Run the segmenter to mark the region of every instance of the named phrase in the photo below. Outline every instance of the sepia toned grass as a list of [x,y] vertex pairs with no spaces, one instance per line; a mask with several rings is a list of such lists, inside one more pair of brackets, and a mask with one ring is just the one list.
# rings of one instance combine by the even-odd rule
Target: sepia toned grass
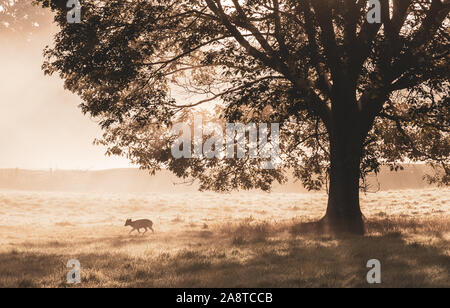
[[[317,219],[325,212],[326,195],[320,194],[303,195],[293,194],[218,195],[214,194],[127,196],[21,192],[0,192],[0,245],[0,287],[183,287],[450,287],[450,241],[449,190],[426,189],[414,191],[391,191],[363,197],[362,203],[367,222],[367,234],[363,237],[344,236],[338,237],[310,232],[300,226]],[[155,222],[156,234],[128,235],[129,230],[123,226],[126,218],[149,218]],[[366,283],[367,263],[372,258],[382,262],[382,284],[374,286]],[[75,286],[66,284],[67,263],[71,258],[81,261],[82,283]]]

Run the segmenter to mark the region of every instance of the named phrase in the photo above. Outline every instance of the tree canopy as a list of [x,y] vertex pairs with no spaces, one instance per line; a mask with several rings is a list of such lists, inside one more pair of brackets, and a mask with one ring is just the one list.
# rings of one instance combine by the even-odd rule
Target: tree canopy
[[[287,172],[292,172],[308,189],[320,189],[330,181],[331,191],[341,203],[355,203],[353,196],[367,173],[377,171],[384,164],[396,169],[404,162],[428,162],[438,171],[429,180],[445,184],[449,182],[449,46],[449,0],[381,0],[381,23],[371,23],[367,18],[369,0],[170,0],[104,1],[84,0],[82,4],[82,23],[67,24],[67,9],[57,1],[51,1],[60,30],[55,39],[55,44],[45,51],[47,59],[43,67],[47,74],[59,73],[68,89],[83,98],[82,111],[99,119],[105,137],[97,142],[109,146],[108,154],[124,155],[143,168],[155,171],[165,167],[184,179],[199,179],[202,189],[222,190],[259,188],[268,191],[275,180],[284,183]],[[221,159],[175,159],[169,154],[173,138],[168,131],[175,122],[188,121],[201,106],[209,106],[203,109],[204,119],[246,123],[255,122],[281,123],[281,162],[276,170],[264,170],[252,159],[237,160]]]
[[[199,178],[206,188],[269,188],[271,181],[283,179],[281,171],[291,169],[309,188],[318,188],[325,183],[324,170],[329,168],[327,132],[336,91],[344,91],[365,120],[369,136],[366,141],[362,175],[378,169],[380,164],[396,165],[409,160],[436,163],[445,170],[442,179],[448,183],[449,138],[448,70],[449,66],[449,1],[417,1],[409,0],[381,1],[383,24],[370,24],[367,20],[367,1],[299,1],[295,0],[201,1],[117,1],[83,1],[83,16],[81,25],[68,25],[66,19],[67,9],[60,9],[56,18],[61,28],[53,48],[47,50],[47,61],[44,67],[47,73],[59,72],[66,82],[66,87],[84,98],[83,111],[101,119],[101,125],[106,131],[103,143],[111,145],[110,154],[125,154],[144,168],[157,169],[163,165],[180,175]],[[283,136],[284,164],[279,170],[271,171],[254,170],[252,162],[218,162],[186,161],[181,163],[170,158],[161,143],[155,143],[147,126],[156,124],[154,137],[161,137],[161,125],[169,125],[179,120],[187,109],[214,100],[220,107],[219,115],[230,121],[270,120],[284,124]],[[198,101],[177,101],[171,92],[174,85],[191,93],[206,96]],[[250,170],[248,174],[237,177],[227,185],[216,185],[223,172]]]

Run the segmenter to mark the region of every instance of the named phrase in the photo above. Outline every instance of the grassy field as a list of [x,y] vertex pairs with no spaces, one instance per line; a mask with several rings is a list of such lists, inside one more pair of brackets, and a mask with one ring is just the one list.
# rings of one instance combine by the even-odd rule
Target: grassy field
[[[0,191],[0,287],[73,287],[66,284],[67,260],[77,259],[81,262],[82,282],[78,287],[373,287],[366,282],[367,260],[378,259],[382,264],[382,284],[377,287],[450,287],[450,189],[425,189],[419,190],[388,191],[361,197],[368,230],[366,237],[337,237],[304,233],[298,225],[319,219],[325,210],[326,194],[240,194],[221,195],[209,193],[176,194],[100,194]],[[123,226],[126,218],[149,218],[155,222],[155,234],[128,235],[129,230]]]

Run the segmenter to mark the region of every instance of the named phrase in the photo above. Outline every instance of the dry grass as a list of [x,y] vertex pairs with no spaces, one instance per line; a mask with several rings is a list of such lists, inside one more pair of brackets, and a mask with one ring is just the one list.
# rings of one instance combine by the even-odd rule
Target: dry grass
[[[82,287],[371,287],[366,282],[366,264],[369,259],[379,259],[382,263],[382,287],[450,287],[450,217],[448,213],[449,190],[424,190],[391,192],[367,197],[364,201],[368,232],[365,237],[337,237],[302,232],[298,225],[316,219],[324,210],[316,204],[325,197],[318,195],[265,195],[252,197],[262,206],[251,208],[245,206],[248,199],[231,195],[221,196],[224,209],[211,207],[212,195],[205,195],[203,201],[183,210],[173,211],[167,207],[177,207],[161,199],[138,197],[119,206],[115,196],[86,196],[74,204],[75,196],[38,195],[4,192],[0,197],[4,205],[0,228],[0,287],[71,287],[65,281],[67,270],[64,265],[71,259],[79,259],[82,267]],[[127,207],[138,208],[130,211],[140,211],[159,212],[155,234],[128,236],[124,226],[114,215],[127,215]],[[100,214],[93,209],[101,203],[105,207]],[[299,206],[311,201],[311,208]],[[40,225],[35,222],[40,216],[43,220]],[[79,205],[79,212],[72,208]],[[296,211],[287,209],[298,206]],[[168,224],[162,226],[158,220]],[[15,221],[24,222],[18,226]],[[9,209],[5,199],[9,199]],[[65,210],[67,215],[59,215]],[[376,203],[372,209],[370,203]]]

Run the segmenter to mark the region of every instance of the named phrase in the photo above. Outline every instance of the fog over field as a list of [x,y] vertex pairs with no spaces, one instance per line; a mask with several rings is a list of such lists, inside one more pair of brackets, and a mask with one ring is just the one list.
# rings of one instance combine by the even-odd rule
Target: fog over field
[[[21,190],[56,191],[81,192],[99,192],[146,193],[150,192],[157,193],[175,193],[198,192],[197,182],[191,185],[181,184],[184,182],[168,171],[160,171],[154,176],[149,176],[147,171],[135,169],[115,169],[95,171],[83,170],[33,170],[11,169],[0,169],[0,189]],[[390,172],[388,168],[384,168],[377,176],[373,174],[368,177],[369,192],[404,189],[418,189],[430,187],[424,179],[425,175],[433,172],[428,166],[418,164],[416,165],[405,165],[405,169],[397,172]],[[304,193],[308,191],[300,183],[291,177],[288,182],[282,185],[278,184],[274,185],[272,192],[289,193]]]
[[[256,220],[274,223],[295,219],[299,219],[305,222],[319,219],[326,209],[327,197],[325,193],[302,194],[298,193],[278,193],[264,194],[243,192],[227,194],[186,192],[187,193],[98,193],[11,191],[2,190],[0,194],[0,226],[11,228],[19,226],[28,227],[76,227],[107,226],[122,227],[126,218],[149,218],[153,220],[157,230],[161,232],[180,231],[186,228],[201,228],[204,224],[213,225],[236,222],[251,217]],[[450,203],[450,189],[430,189],[389,191],[362,196],[362,208],[365,215],[371,217],[397,217],[414,219],[415,217],[444,218],[449,215]],[[122,228],[122,233],[126,234],[126,229]]]
[[[0,191],[0,287],[68,287],[65,264],[72,259],[80,260],[82,268],[82,287],[368,287],[365,276],[367,260],[377,258],[383,261],[383,287],[450,287],[450,244],[449,190],[424,189],[383,192],[362,197],[362,209],[368,220],[366,237],[336,237],[311,233],[301,225],[322,217],[326,203],[326,194],[247,194],[243,193],[224,195],[210,193],[166,194],[133,194]],[[125,218],[148,218],[154,221],[155,233],[127,235],[130,229],[124,227]]]
[[[171,179],[164,176],[146,177],[149,191],[143,192],[134,170],[96,172],[95,180],[110,180],[93,187],[120,187],[111,183],[118,174],[132,174],[139,191],[129,192],[133,187],[125,183],[121,191],[82,191],[80,186],[50,191],[38,185],[36,190],[24,190],[25,186],[6,189],[4,180],[0,192],[0,287],[67,287],[65,263],[71,259],[80,260],[82,268],[82,287],[368,287],[365,276],[367,260],[377,258],[383,261],[383,287],[423,286],[436,287],[450,287],[450,190],[430,187],[416,189],[388,190],[362,195],[361,205],[367,222],[367,233],[365,237],[319,235],[305,228],[303,224],[321,219],[326,209],[328,195],[324,192],[313,193],[277,192],[270,193],[246,192],[224,194],[195,192],[193,188],[173,186]],[[131,228],[124,226],[126,218],[153,220],[155,233],[127,235]],[[15,182],[29,185],[39,173],[41,177],[49,172],[16,171],[20,174],[29,173],[28,177]],[[81,172],[59,172],[60,181],[73,184],[75,179],[61,178],[62,174],[80,177]],[[156,186],[162,192],[154,192]],[[174,191],[167,191],[171,185]]]

